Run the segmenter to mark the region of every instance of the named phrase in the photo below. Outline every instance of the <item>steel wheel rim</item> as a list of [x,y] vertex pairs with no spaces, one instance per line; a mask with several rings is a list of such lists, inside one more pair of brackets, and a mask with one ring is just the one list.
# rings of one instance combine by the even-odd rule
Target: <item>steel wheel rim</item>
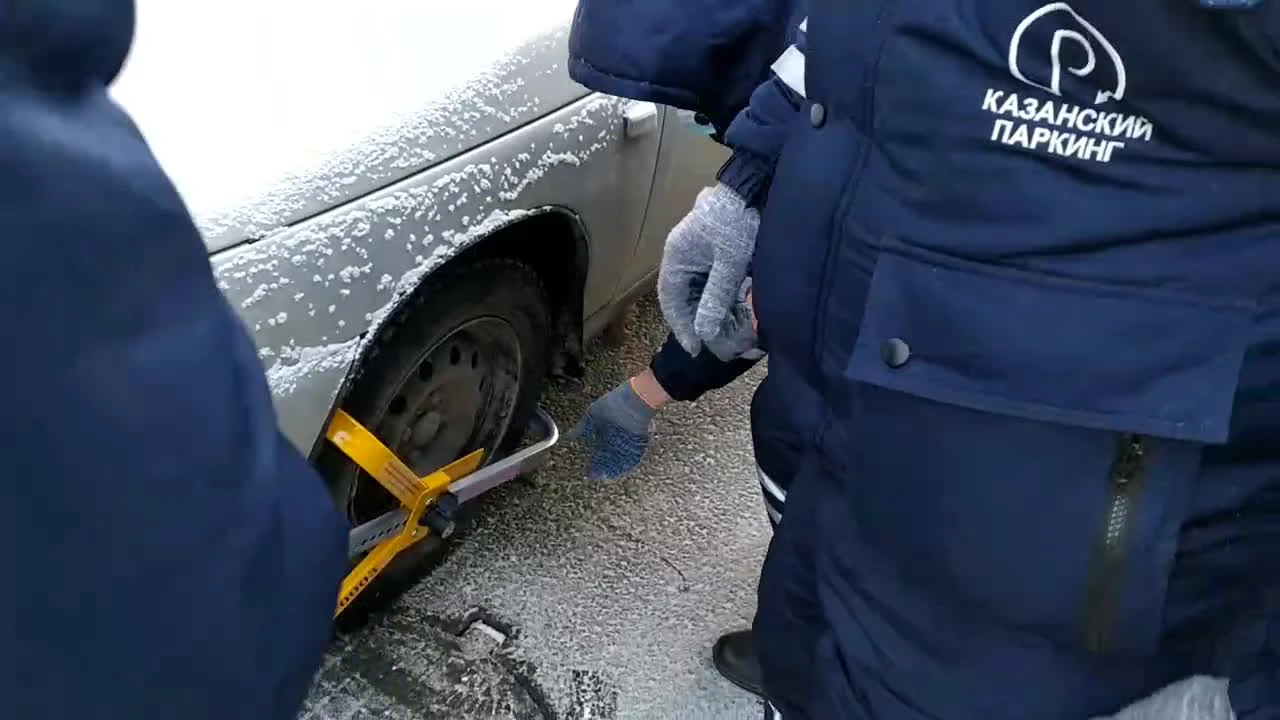
[[[514,327],[501,317],[483,316],[460,324],[435,343],[422,351],[410,368],[396,383],[396,390],[375,415],[370,429],[418,475],[424,475],[476,449],[486,449],[486,464],[509,429],[522,381],[522,350]],[[346,503],[348,516],[355,525],[372,519],[397,506],[396,500],[362,470],[356,476]]]

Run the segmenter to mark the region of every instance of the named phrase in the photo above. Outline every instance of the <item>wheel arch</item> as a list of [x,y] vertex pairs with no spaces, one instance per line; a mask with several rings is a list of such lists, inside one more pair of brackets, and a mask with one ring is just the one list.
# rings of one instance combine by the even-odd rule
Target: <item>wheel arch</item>
[[[541,277],[551,306],[553,336],[551,340],[552,356],[548,361],[552,377],[578,378],[582,377],[584,294],[590,262],[589,239],[585,225],[575,212],[561,206],[544,206],[512,214],[487,232],[477,233],[472,241],[454,247],[442,262],[438,257],[430,269],[417,278],[412,288],[401,293],[385,314],[362,338],[359,350],[333,401],[329,416],[339,407],[354,382],[361,374],[371,351],[389,331],[408,306],[421,295],[428,279],[445,268],[454,268],[486,258],[501,257],[518,260],[527,264]],[[325,440],[323,436],[317,438],[311,452],[313,457]]]
[[465,263],[489,257],[503,257],[522,261],[534,269],[542,279],[551,305],[553,336],[551,344],[553,351],[550,366],[552,375],[580,378],[582,374],[584,301],[587,276],[590,265],[590,246],[587,230],[579,215],[566,208],[557,206],[546,206],[528,213],[468,246],[448,262]]

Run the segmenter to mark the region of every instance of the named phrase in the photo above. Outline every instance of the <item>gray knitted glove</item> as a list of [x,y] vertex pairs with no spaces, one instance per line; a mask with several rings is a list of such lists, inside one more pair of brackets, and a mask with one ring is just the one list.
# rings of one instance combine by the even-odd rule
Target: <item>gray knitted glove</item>
[[635,391],[628,379],[594,402],[579,421],[565,436],[566,441],[584,443],[590,456],[588,472],[591,480],[609,481],[618,479],[632,472],[640,463],[650,441],[652,420],[656,413]]
[[758,346],[758,337],[753,325],[751,306],[746,302],[747,294],[751,286],[751,281],[749,277],[742,285],[737,301],[723,321],[719,332],[715,337],[703,340],[706,348],[722,361],[729,361],[738,358],[755,359],[764,355]]
[[740,303],[741,293],[753,253],[759,222],[758,211],[747,208],[743,199],[722,183],[700,192],[692,210],[673,229],[667,239],[659,274],[658,293],[664,316],[675,338],[688,353],[696,355],[704,343],[721,336],[726,322]]
[[1227,679],[1204,676],[1196,676],[1169,685],[1150,696],[1125,708],[1115,715],[1101,720],[1235,720],[1228,696],[1228,683]]

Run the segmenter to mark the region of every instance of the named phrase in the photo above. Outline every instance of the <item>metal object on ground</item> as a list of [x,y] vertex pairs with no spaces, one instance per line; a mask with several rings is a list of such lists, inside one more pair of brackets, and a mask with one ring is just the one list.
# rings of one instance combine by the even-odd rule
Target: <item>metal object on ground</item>
[[531,424],[531,429],[540,439],[536,443],[473,473],[449,486],[449,492],[458,498],[458,503],[465,503],[507,482],[536,469],[544,463],[550,450],[556,446],[560,438],[560,432],[553,419],[543,409],[538,409]]
[[479,470],[485,452],[478,450],[420,479],[373,434],[344,412],[337,411],[326,432],[326,438],[395,497],[403,506],[352,529],[349,535],[349,556],[353,559],[364,556],[343,581],[336,613],[341,613],[390,563],[400,552],[424,539],[430,531],[447,539],[456,528],[456,512],[460,505],[535,469],[545,461],[546,455],[559,441],[559,430],[551,417],[539,408],[533,420],[534,430],[540,438],[536,443]]

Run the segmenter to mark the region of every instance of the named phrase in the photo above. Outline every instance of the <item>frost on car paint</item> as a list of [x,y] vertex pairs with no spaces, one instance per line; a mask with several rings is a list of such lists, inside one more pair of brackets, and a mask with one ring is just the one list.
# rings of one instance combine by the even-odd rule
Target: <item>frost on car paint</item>
[[[562,198],[554,183],[568,182],[599,154],[602,169],[617,164],[624,100],[591,94],[570,80],[561,65],[575,0],[471,0],[465,3],[377,0],[361,3],[290,0],[239,0],[196,6],[164,0],[138,0],[138,43],[112,93],[130,111],[196,218],[210,250],[218,285],[254,335],[285,432],[303,448],[316,437],[351,367],[388,317],[430,272],[492,232]],[[532,121],[552,117],[554,126]]]
[[[598,128],[593,142],[584,144],[564,136],[551,136],[504,162],[476,162],[428,181],[415,179],[279,233],[268,242],[251,244],[214,257],[215,269],[222,288],[260,338],[273,336],[265,324],[283,301],[292,304],[295,287],[350,290],[342,305],[358,305],[360,310],[344,314],[363,328],[379,316],[375,310],[393,300],[393,291],[406,285],[405,276],[420,277],[478,239],[511,221],[520,210],[517,201],[532,185],[559,166],[577,166],[608,145],[608,138],[616,134],[621,100],[597,96],[581,103],[570,122]],[[320,297],[331,298],[335,293],[307,292],[297,304],[309,316],[314,316]],[[418,238],[416,244],[401,241],[411,235]],[[482,218],[463,223],[461,217]],[[307,340],[325,342],[324,337],[312,337]]]
[[[254,333],[276,398],[287,398],[308,375],[338,370],[359,355],[389,315],[427,275],[473,243],[530,213],[522,205],[535,186],[561,168],[574,168],[589,161],[621,133],[622,100],[596,95],[573,107],[568,123],[593,130],[582,143],[573,135],[536,135],[540,140],[509,157],[489,157],[451,172],[435,170],[276,234],[267,241],[242,246],[212,257],[221,288]],[[286,326],[270,323],[284,305],[292,320]],[[308,288],[299,299],[295,287]],[[413,244],[403,241],[410,236],[418,238]]]
[[[282,357],[271,365],[267,370],[267,379],[274,395],[281,398],[291,396],[302,381],[312,374],[330,371],[340,371],[344,372],[358,354],[360,337],[356,337],[344,342],[317,347],[287,348],[281,353]],[[268,350],[263,350],[267,358],[272,353]]]
[[573,12],[574,0],[469,0],[465,2],[424,2],[420,0],[223,0],[211,3],[138,0],[136,43],[111,92],[132,115],[189,206],[212,250],[255,238],[400,179],[436,161],[474,147],[478,140],[532,119],[541,112],[539,95],[527,91],[528,77],[510,72],[547,34],[566,24]]

